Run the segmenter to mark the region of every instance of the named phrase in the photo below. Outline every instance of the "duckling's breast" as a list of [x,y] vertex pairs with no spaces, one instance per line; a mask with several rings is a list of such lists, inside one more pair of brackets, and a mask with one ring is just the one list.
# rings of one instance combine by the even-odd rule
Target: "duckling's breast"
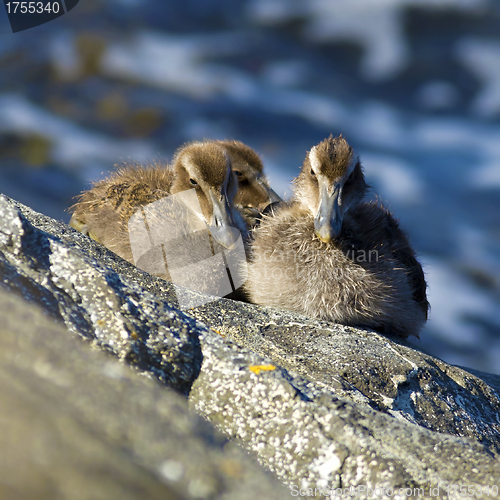
[[382,240],[362,241],[352,232],[348,220],[340,238],[329,243],[323,243],[315,234],[313,218],[305,214],[298,216],[292,212],[283,211],[277,216],[263,221],[261,225],[254,233],[248,279],[246,286],[251,301],[260,304],[280,307],[311,316],[343,323],[375,326],[412,301],[411,293],[405,273],[393,258],[390,246]]

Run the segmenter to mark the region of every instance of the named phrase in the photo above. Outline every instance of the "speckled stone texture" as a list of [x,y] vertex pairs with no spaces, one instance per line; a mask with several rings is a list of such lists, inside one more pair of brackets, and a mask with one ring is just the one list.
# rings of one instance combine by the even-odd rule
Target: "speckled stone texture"
[[[480,373],[474,374],[449,365],[402,342],[368,331],[316,321],[286,312],[221,299],[184,313],[176,309],[174,287],[137,269],[70,228],[2,196],[0,200],[0,267],[2,286],[43,307],[48,314],[98,347],[103,348],[160,382],[188,395],[192,407],[252,453],[295,492],[297,488],[423,488],[427,497],[431,488],[437,488],[446,497],[446,483],[463,484],[475,488],[500,485],[500,377]],[[461,498],[457,491],[448,498]],[[269,494],[261,498],[279,498]]]
[[276,498],[289,498],[286,489],[269,474],[264,473],[258,464],[189,409],[185,397],[145,377],[139,377],[135,371],[108,354],[93,350],[34,305],[5,291],[0,290],[0,461],[0,499],[5,500],[94,500],[253,499],[257,495],[264,499],[269,493]]

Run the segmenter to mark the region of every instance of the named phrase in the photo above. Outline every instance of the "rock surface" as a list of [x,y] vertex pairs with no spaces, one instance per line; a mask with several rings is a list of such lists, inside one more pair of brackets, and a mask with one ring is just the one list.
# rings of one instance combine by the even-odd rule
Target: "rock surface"
[[259,494],[263,499],[270,493],[276,498],[288,497],[286,489],[235,446],[189,409],[185,398],[151,380],[138,376],[133,370],[107,354],[94,351],[37,307],[0,289],[0,399],[2,403],[0,441],[0,499],[5,500],[31,500],[86,499],[90,500],[131,499],[252,499]]
[[[445,363],[393,339],[368,331],[316,321],[278,310],[224,300],[209,303],[184,313],[175,308],[177,301],[173,285],[142,272],[69,227],[37,213],[5,197],[0,197],[0,269],[3,287],[41,306],[53,319],[146,374],[186,395],[195,409],[257,456],[260,462],[291,487],[316,487],[423,488],[427,496],[430,488],[440,487],[443,495],[446,483],[463,484],[476,488],[500,484],[500,377],[483,374],[474,374]],[[156,440],[132,442],[116,431],[113,443],[129,450],[149,472],[160,464],[150,454],[149,444],[158,454],[166,451]],[[270,493],[276,486],[260,471],[248,475],[249,482],[263,474],[261,489],[270,485],[263,498],[278,498],[288,493]],[[123,411],[110,408],[119,428],[125,428]],[[80,347],[98,366],[103,358]],[[156,391],[174,397],[170,390],[154,385]],[[132,393],[129,403],[138,406],[140,398]],[[182,445],[175,446],[172,457],[181,452]],[[250,487],[240,481],[241,494]],[[213,496],[225,490],[214,486]],[[257,498],[257,485],[250,492]],[[150,406],[142,401],[144,412]],[[448,496],[459,499],[459,492]]]

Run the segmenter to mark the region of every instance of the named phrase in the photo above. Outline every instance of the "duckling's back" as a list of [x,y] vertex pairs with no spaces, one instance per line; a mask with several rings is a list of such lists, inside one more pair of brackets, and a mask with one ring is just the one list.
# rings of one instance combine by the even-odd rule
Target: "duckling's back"
[[132,164],[127,164],[122,167],[103,180],[96,182],[91,189],[81,194],[77,203],[70,208],[73,213],[70,223],[72,227],[86,234],[131,263],[133,259],[130,246],[127,223],[131,216],[141,207],[158,200],[168,195],[174,178],[174,172],[165,165],[158,163],[146,164],[148,165]]

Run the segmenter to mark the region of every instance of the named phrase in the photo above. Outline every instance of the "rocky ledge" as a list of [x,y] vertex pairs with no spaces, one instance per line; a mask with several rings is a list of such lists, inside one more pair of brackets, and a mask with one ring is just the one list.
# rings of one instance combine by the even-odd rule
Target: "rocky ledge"
[[[1,283],[0,394],[9,411],[2,411],[0,493],[7,498],[60,498],[287,498],[318,489],[357,488],[357,497],[366,497],[370,488],[402,498],[421,487],[426,496],[463,497],[459,489],[447,485],[464,485],[478,497],[491,495],[493,485],[500,487],[500,377],[453,367],[400,341],[369,331],[318,321],[279,310],[219,299],[185,312],[178,309],[176,287],[143,272],[81,234],[6,197],[0,195],[0,265]],[[196,412],[213,424],[217,430],[198,416]],[[251,453],[248,457],[235,442]]]

